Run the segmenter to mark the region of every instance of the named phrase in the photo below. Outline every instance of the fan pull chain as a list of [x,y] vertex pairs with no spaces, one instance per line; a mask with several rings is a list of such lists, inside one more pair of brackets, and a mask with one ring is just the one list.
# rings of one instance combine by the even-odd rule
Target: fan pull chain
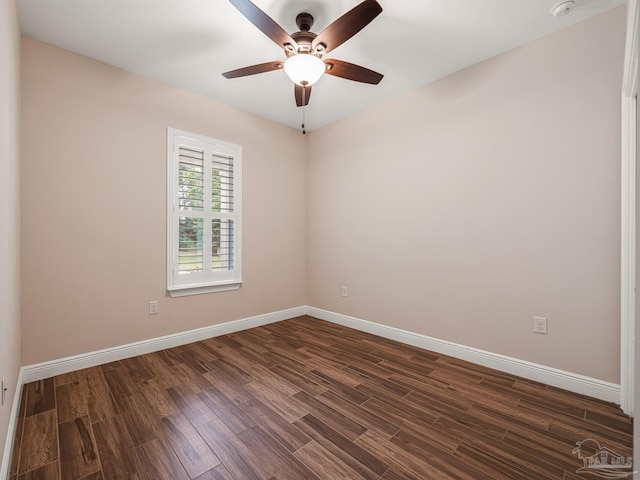
[[301,124],[303,134],[306,134],[305,126],[306,120],[305,121],[306,115],[306,88],[307,87],[303,86],[302,93],[302,102],[303,106],[302,117],[302,126]]
[[306,134],[305,125],[305,116],[306,106],[303,106],[303,115],[302,113],[303,118],[301,128],[302,126],[302,133],[305,134]]

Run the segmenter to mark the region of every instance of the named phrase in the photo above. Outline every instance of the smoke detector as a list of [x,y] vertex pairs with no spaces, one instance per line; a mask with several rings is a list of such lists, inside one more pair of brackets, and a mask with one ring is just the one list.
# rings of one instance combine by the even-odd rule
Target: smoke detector
[[554,6],[551,10],[552,15],[555,17],[562,17],[568,14],[574,9],[575,5],[575,1],[571,0],[567,0],[560,3]]

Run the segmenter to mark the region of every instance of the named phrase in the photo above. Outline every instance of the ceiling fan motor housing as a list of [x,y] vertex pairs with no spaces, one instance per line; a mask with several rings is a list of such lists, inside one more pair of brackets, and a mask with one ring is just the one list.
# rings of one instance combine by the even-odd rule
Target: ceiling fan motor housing
[[[292,34],[291,36],[295,41],[297,45],[297,49],[291,54],[300,53],[312,53],[312,43],[316,36],[314,33],[310,32],[301,31]],[[290,55],[286,50],[285,52],[289,57]]]
[[310,29],[314,22],[313,16],[308,13],[299,13],[296,18],[296,23],[300,31],[291,34],[291,38],[295,40],[297,48],[292,51],[285,49],[285,54],[288,56],[298,53],[312,53],[312,43],[317,35],[311,32]]

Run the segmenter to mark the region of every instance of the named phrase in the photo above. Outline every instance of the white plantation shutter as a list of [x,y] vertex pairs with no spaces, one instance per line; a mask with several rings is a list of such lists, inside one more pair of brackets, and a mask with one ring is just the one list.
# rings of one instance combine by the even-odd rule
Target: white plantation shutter
[[233,270],[234,258],[234,218],[224,218],[214,214],[233,214],[234,210],[234,158],[214,155],[212,162],[212,169],[211,182],[212,186],[211,207],[215,217],[212,221],[212,251],[217,254],[216,262],[212,262],[212,269],[221,271],[228,270]]
[[241,146],[169,128],[168,133],[168,219],[167,238],[168,252],[167,287],[172,296],[230,290],[239,288],[241,281],[241,213],[240,207]]
[[178,145],[178,184],[177,209],[179,214],[178,221],[178,274],[188,274],[204,270],[204,250],[203,237],[204,217],[191,212],[204,212],[204,150]]

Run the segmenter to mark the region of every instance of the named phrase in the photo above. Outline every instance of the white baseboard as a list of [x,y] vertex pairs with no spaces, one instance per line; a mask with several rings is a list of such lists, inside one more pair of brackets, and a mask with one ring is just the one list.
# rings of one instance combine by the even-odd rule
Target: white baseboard
[[22,388],[24,384],[81,369],[194,342],[304,315],[308,315],[338,324],[481,365],[532,380],[596,398],[620,404],[620,385],[482,350],[442,340],[353,317],[307,306],[302,306],[265,314],[115,347],[22,367],[18,376],[3,457],[0,467],[0,480],[8,479],[13,442],[18,419]]
[[22,368],[23,382],[28,383],[58,375],[119,360],[153,352],[210,338],[277,322],[306,314],[306,306],[302,306],[201,328],[105,349],[26,366]]
[[9,471],[12,454],[14,439],[15,438],[20,405],[21,403],[21,396],[24,383],[23,378],[23,369],[21,368],[18,375],[14,392],[14,398],[8,425],[4,451],[3,453],[2,462],[0,465],[0,479],[7,480],[9,476]]
[[28,383],[77,370],[202,340],[284,320],[307,314],[314,317],[443,354],[553,386],[607,401],[620,404],[620,385],[530,362],[458,344],[416,333],[308,306],[301,306],[289,309],[202,328],[92,352],[22,367],[20,374],[21,382]]
[[312,307],[307,307],[307,315],[404,343],[414,346],[471,362],[531,380],[603,400],[620,404],[620,385],[530,362],[454,343],[352,317]]
[[8,479],[13,442],[18,419],[22,388],[24,384],[81,369],[194,342],[304,315],[308,315],[324,320],[471,362],[528,379],[614,403],[619,404],[621,392],[620,385],[494,353],[438,339],[424,335],[309,306],[302,306],[265,314],[115,347],[22,367],[18,376],[2,462],[0,466],[0,480]]

